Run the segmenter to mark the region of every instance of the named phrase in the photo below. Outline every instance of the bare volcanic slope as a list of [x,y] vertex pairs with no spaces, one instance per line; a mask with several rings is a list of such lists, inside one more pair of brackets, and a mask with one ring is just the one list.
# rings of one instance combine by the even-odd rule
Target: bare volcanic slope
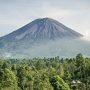
[[27,40],[38,40],[49,39],[53,39],[51,40],[58,38],[68,38],[66,37],[75,38],[83,36],[79,33],[75,31],[74,31],[71,29],[62,24],[55,20],[48,18],[40,18],[42,19],[37,19],[28,24],[13,32],[1,38],[1,40],[4,39],[2,40],[8,41],[12,41]]
[[[67,27],[61,23],[53,19],[47,18],[39,18],[41,19],[37,19],[26,25],[11,33],[7,35],[0,38],[0,55],[12,56],[16,56],[20,57],[25,56],[35,57],[40,56],[51,56],[62,55],[62,57],[65,53],[66,50],[66,56],[67,54],[67,53],[71,53],[74,52],[73,55],[77,50],[81,51],[79,50],[79,46],[83,43],[85,43],[80,41],[82,43],[77,45],[76,39],[77,40],[81,37],[83,37],[84,36],[79,33]],[[70,46],[71,44],[70,48],[71,47],[69,50],[69,44]],[[71,38],[72,40],[72,41],[70,40]],[[73,45],[75,45],[75,47],[74,47]],[[74,41],[75,38],[75,43]],[[78,46],[78,49],[76,49],[77,48]],[[79,43],[79,41],[77,42]],[[75,50],[73,49],[75,48]],[[67,50],[68,48],[68,52]],[[65,40],[66,39],[68,40]]]

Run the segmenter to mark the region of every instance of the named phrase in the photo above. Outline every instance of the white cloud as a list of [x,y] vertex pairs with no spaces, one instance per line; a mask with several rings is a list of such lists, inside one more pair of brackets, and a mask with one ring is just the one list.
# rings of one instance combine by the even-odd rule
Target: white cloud
[[90,41],[90,30],[87,30],[83,32],[84,37],[82,38],[85,40]]

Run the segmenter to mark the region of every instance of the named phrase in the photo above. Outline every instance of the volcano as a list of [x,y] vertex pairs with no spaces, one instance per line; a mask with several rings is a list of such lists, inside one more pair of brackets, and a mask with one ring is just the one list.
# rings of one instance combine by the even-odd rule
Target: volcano
[[71,38],[75,38],[83,36],[84,35],[82,35],[79,33],[69,28],[55,20],[48,18],[40,18],[42,19],[37,19],[28,24],[13,32],[1,38],[2,39],[4,39],[6,41],[12,41],[10,40],[14,41],[13,40],[17,41],[25,39],[24,40],[26,39],[27,40],[36,40],[34,41],[38,40],[53,39],[51,40],[58,38],[65,38],[69,37]]
[[[78,51],[79,48],[80,48],[80,45],[78,44],[77,46],[76,42],[77,43],[76,41],[79,40],[78,43],[82,43],[81,41],[80,38],[84,36],[83,35],[71,29],[59,22],[53,19],[49,18],[40,18],[38,19],[37,19],[26,25],[11,33],[0,38],[0,53],[1,57],[2,55],[6,56],[10,56],[14,57],[12,56],[24,57],[28,56],[32,57],[45,56],[56,56],[56,54],[58,55],[62,55],[63,57],[63,50],[64,52],[65,50],[64,55],[66,51],[68,54],[70,51],[70,53]],[[78,48],[78,49],[75,47],[73,47],[73,48],[77,49],[75,50],[71,48],[69,49],[69,44],[70,45],[74,43]],[[67,50],[68,48],[69,50]],[[73,46],[70,46],[71,47]]]

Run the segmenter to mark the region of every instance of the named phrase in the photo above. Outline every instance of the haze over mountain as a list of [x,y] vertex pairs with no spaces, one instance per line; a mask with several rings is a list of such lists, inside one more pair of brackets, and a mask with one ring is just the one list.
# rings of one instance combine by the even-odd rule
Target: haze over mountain
[[[55,20],[48,18],[39,18],[41,19],[37,19],[28,24],[13,32],[7,35],[0,38],[0,55],[2,56],[19,57],[41,57],[48,56],[46,57],[57,56],[71,56],[75,54],[75,53],[79,53],[81,52],[87,55],[88,55],[88,51],[90,48],[88,49],[87,48],[89,47],[90,43],[80,39],[83,35],[69,28]],[[85,48],[86,50],[86,51],[84,50]]]

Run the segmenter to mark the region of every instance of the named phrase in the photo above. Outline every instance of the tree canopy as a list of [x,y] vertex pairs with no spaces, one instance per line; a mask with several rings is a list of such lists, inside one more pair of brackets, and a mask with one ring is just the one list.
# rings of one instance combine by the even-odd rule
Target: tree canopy
[[84,56],[81,54],[77,54],[76,57],[72,58],[59,58],[59,56],[58,56],[54,58],[42,58],[24,59],[0,59],[0,90],[90,90],[90,58],[88,58]]

